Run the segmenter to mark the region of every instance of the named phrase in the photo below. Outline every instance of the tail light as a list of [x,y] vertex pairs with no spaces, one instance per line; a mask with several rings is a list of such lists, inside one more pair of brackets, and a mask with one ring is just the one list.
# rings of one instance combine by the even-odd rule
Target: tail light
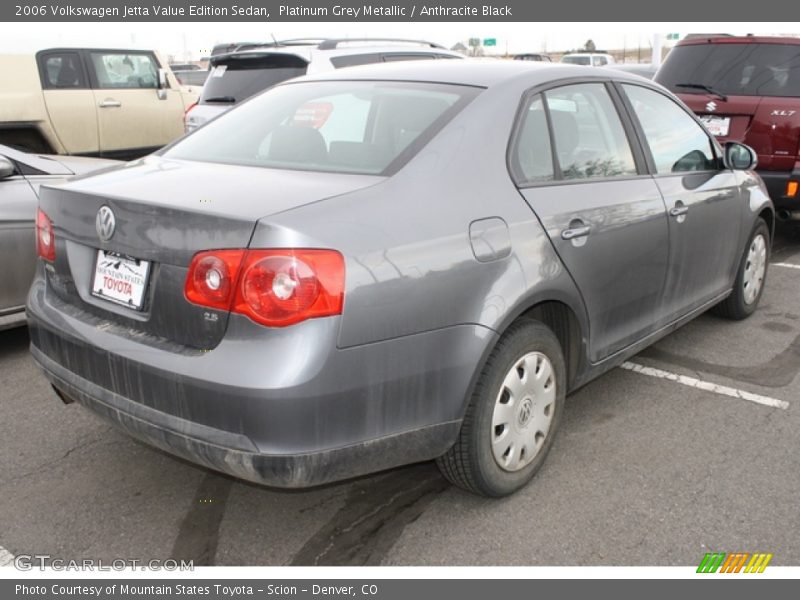
[[36,222],[36,246],[38,256],[46,260],[51,262],[55,261],[55,239],[52,222],[45,212],[38,208]]
[[189,125],[189,115],[191,110],[197,106],[198,102],[192,102],[186,109],[184,113],[184,122],[185,132],[190,132]]
[[341,314],[343,305],[345,268],[343,256],[335,250],[303,249],[267,249],[263,250],[225,250],[202,252],[194,256],[188,271],[185,287],[186,298],[195,304],[242,314],[262,325],[274,327],[287,326],[312,318]]

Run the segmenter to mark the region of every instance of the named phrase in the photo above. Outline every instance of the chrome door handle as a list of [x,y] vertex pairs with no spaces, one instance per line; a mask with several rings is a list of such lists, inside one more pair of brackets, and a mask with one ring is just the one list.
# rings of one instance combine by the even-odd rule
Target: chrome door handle
[[572,240],[588,236],[591,230],[590,226],[582,226],[564,230],[561,234],[562,239],[567,240]]
[[117,107],[121,107],[122,106],[121,102],[111,99],[107,99],[101,102],[97,105],[101,108]]
[[687,214],[689,210],[689,207],[684,205],[680,205],[672,208],[669,212],[670,216],[674,217],[678,217]]

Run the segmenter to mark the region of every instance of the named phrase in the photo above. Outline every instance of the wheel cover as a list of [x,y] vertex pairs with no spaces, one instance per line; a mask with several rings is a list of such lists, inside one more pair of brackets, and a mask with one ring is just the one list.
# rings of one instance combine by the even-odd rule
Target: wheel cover
[[743,278],[743,295],[745,303],[749,305],[753,303],[757,299],[762,288],[766,270],[767,251],[765,238],[762,234],[758,234],[752,240],[747,254]]
[[500,387],[495,403],[492,420],[491,445],[494,459],[503,470],[511,472],[518,471],[526,466],[538,455],[546,440],[555,412],[556,390],[556,376],[551,363],[547,356],[539,352],[531,352],[518,359],[507,373]]

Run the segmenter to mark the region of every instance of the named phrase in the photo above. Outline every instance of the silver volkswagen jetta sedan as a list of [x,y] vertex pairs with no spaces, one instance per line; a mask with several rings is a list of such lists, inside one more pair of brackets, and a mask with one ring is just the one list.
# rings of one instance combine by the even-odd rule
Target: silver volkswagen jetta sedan
[[657,84],[619,72],[569,66],[445,61],[368,67],[294,80],[258,96],[156,154],[106,173],[44,190],[40,198],[38,272],[28,298],[33,356],[64,401],[78,401],[138,438],[203,465],[253,481],[284,487],[307,486],[434,458],[448,480],[477,493],[499,497],[523,486],[540,467],[555,438],[566,395],[709,308],[738,320],[754,312],[764,287],[774,212],[747,147],[732,143],[722,149],[684,105]]

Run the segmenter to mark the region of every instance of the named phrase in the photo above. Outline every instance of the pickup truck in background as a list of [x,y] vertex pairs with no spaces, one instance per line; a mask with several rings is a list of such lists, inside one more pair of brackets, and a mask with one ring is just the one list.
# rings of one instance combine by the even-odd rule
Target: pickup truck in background
[[184,111],[197,100],[198,93],[190,87],[183,86],[156,52],[146,50],[76,48],[54,48],[40,51],[36,54],[0,55],[0,72],[4,72],[4,81],[0,89],[0,143],[35,153],[80,155],[127,159],[137,158],[158,149],[184,133]]

